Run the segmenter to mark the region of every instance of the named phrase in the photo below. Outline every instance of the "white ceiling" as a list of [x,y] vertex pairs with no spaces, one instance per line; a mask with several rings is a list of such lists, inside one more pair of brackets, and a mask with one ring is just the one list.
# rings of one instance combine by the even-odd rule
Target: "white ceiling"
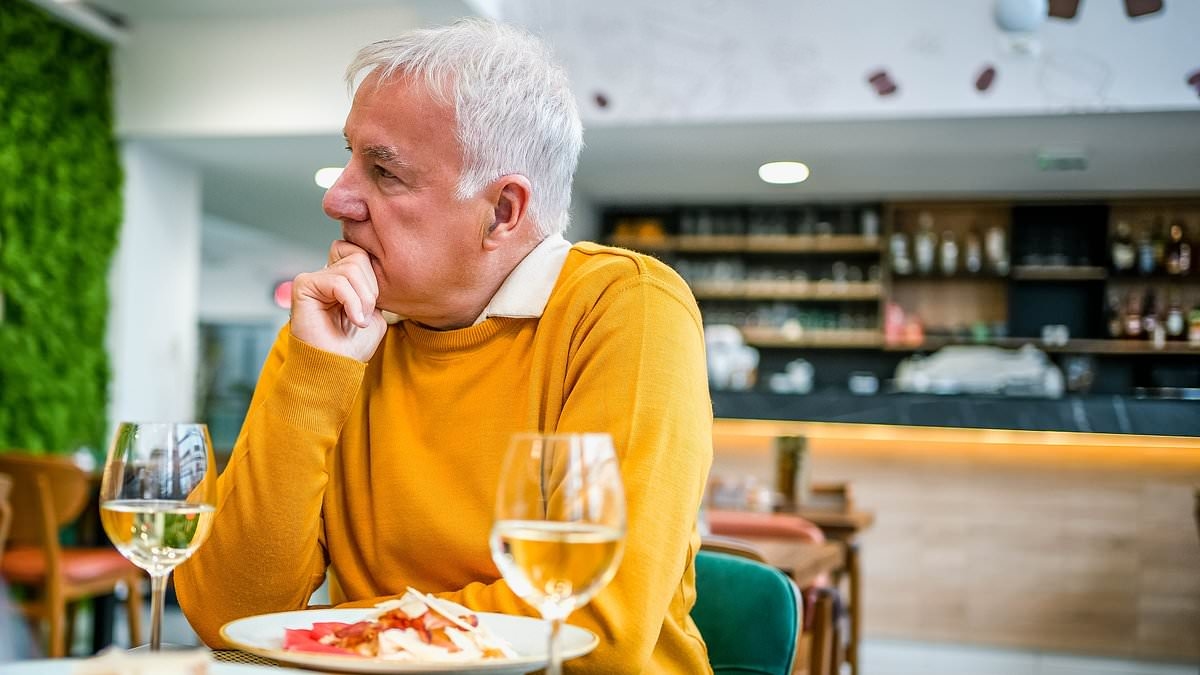
[[[576,184],[578,193],[592,203],[800,201],[825,198],[1003,194],[1074,195],[1103,192],[1200,192],[1200,111],[1183,111],[1011,117],[841,121],[788,121],[730,124],[684,124],[640,127],[610,126],[588,129]],[[333,135],[303,137],[164,139],[153,142],[162,149],[201,167],[205,210],[226,219],[271,230],[302,242],[325,245],[334,227],[320,212],[321,191],[311,177],[318,167],[342,164],[345,154],[341,138]],[[334,7],[394,4],[381,0],[204,0],[94,0],[97,4],[127,17],[132,24],[149,19],[327,11]],[[769,186],[756,179],[757,165],[773,159],[799,159],[811,164],[811,180],[798,186]],[[1038,171],[1034,157],[1039,147],[1085,152],[1090,162],[1087,171],[1052,173]],[[471,12],[471,1],[404,0],[432,22]]]
[[84,0],[84,4],[98,7],[124,18],[132,24],[145,20],[215,18],[238,16],[272,16],[284,13],[291,15],[317,14],[349,8],[382,7],[401,5],[417,8],[420,13],[431,20],[443,20],[470,12],[470,0]]

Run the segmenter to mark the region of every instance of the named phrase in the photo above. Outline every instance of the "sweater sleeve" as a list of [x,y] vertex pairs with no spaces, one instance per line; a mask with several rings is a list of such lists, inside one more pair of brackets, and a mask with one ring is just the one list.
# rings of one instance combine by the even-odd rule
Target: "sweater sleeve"
[[699,311],[684,283],[671,273],[669,277],[643,275],[609,290],[585,320],[568,370],[567,399],[559,424],[559,431],[610,431],[619,455],[627,502],[627,535],[622,564],[612,583],[570,621],[595,630],[601,637],[596,672],[661,672],[665,664],[650,662],[657,640],[669,623],[677,636],[685,631],[694,599],[694,554],[699,545],[696,522],[712,458],[712,412]]
[[[623,558],[615,578],[589,604],[573,613],[567,622],[590,629],[600,637],[600,646],[588,657],[572,664],[572,673],[676,672],[682,664],[693,663],[696,670],[707,668],[704,647],[687,636],[699,634],[690,625],[689,614],[695,599],[693,558],[700,544],[695,524],[711,460],[711,403],[708,392],[702,328],[694,300],[679,279],[641,275],[610,286],[569,335],[573,335],[564,404],[556,430],[565,432],[608,431],[612,435],[620,460],[627,502],[627,532]],[[474,583],[453,592],[438,594],[477,610],[538,616],[501,580],[494,583]],[[668,631],[676,642],[655,647]],[[371,606],[378,598],[355,601],[353,606]]]
[[218,631],[227,621],[255,614],[303,608],[325,574],[326,556],[321,515],[324,490],[328,479],[326,456],[333,449],[361,385],[366,364],[317,349],[293,337],[285,325],[265,363],[229,464],[219,479],[217,512],[209,539],[175,573],[176,594],[189,621],[204,642],[215,648],[223,645]]

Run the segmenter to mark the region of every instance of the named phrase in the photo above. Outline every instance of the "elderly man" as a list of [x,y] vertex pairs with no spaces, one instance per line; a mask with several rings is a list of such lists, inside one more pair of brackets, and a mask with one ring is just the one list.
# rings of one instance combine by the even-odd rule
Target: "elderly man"
[[634,252],[563,240],[582,130],[566,77],[537,39],[510,27],[474,19],[373,44],[362,50],[347,72],[351,85],[360,80],[344,130],[350,159],[323,206],[343,227],[324,269],[296,277],[292,313],[264,367],[242,432],[220,484],[220,504],[210,539],[176,575],[178,599],[204,641],[217,646],[222,623],[248,615],[301,608],[329,573],[332,601],[366,607],[413,586],[483,611],[536,615],[505,583],[490,559],[488,539],[500,465],[512,433],[524,431],[607,431],[614,437],[627,496],[628,522],[624,562],[610,586],[568,620],[598,633],[601,646],[567,668],[590,673],[708,672],[705,644],[688,615],[694,601],[695,521],[711,458],[711,422],[700,316],[688,288],[668,267]]

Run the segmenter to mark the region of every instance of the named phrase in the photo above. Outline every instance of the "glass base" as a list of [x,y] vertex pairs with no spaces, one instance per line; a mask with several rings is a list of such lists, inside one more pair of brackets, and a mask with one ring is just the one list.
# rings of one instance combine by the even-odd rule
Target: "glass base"
[[[179,644],[162,642],[160,652],[185,652],[194,651],[205,648],[197,645]],[[136,654],[147,653],[151,653],[150,645],[147,643],[125,650],[129,653]]]

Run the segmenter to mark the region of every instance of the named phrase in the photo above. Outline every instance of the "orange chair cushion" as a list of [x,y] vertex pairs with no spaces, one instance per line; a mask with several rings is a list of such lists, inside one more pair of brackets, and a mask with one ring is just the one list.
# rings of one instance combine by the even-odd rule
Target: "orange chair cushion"
[[[139,573],[139,569],[112,548],[64,548],[62,552],[63,572],[67,582],[80,583],[103,578],[115,578]],[[46,555],[40,547],[18,546],[7,550],[0,561],[0,574],[11,583],[29,585],[42,584],[46,575]]]
[[714,510],[708,511],[708,523],[713,534],[734,537],[756,537],[793,538],[809,543],[824,543],[825,536],[818,526],[799,516],[791,514]]

